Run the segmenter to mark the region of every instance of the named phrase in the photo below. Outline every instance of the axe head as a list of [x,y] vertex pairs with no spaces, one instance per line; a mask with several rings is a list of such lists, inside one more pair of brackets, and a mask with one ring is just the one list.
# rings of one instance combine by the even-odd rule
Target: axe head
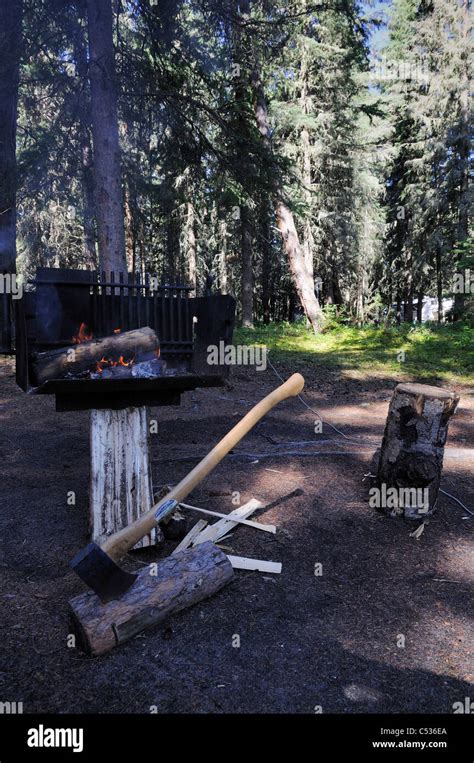
[[97,595],[105,603],[119,597],[131,587],[135,581],[136,575],[125,571],[101,549],[97,543],[91,542],[75,556],[70,565],[76,573]]

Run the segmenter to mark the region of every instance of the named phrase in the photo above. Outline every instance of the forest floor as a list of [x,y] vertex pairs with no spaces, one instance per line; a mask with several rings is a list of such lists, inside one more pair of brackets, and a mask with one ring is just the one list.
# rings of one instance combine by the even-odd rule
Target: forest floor
[[[89,658],[68,645],[67,601],[84,589],[67,564],[87,539],[89,462],[88,413],[56,413],[52,397],[28,397],[15,385],[13,360],[0,358],[0,460],[2,473],[0,631],[0,698],[23,703],[25,712],[217,713],[228,712],[356,712],[451,713],[454,703],[473,696],[472,589],[472,543],[474,518],[445,496],[419,539],[411,536],[413,525],[383,516],[369,508],[367,480],[372,454],[380,442],[390,397],[397,380],[416,377],[348,362],[343,364],[275,352],[272,360],[284,378],[297,369],[306,376],[305,401],[350,439],[324,425],[322,434],[314,434],[315,415],[294,398],[274,409],[235,450],[256,455],[249,460],[229,456],[192,495],[193,503],[226,513],[233,509],[232,492],[240,491],[242,503],[255,496],[267,504],[299,488],[304,492],[254,516],[278,526],[274,537],[242,526],[224,543],[234,554],[283,562],[280,576],[236,570],[234,580],[214,597],[174,616],[166,625],[149,630],[102,658]],[[271,369],[236,368],[225,388],[195,391],[183,397],[181,407],[153,409],[160,427],[152,442],[155,486],[177,482],[254,403],[279,383]],[[464,380],[453,385],[461,394],[460,406],[451,422],[442,486],[474,511],[473,461],[474,445],[474,388]],[[157,552],[139,554],[142,560],[167,556],[176,544],[168,542]],[[314,453],[307,457],[282,455],[287,450]],[[67,506],[67,492],[76,491],[76,506]],[[314,446],[293,445],[302,441],[314,441]],[[315,575],[316,564],[322,564],[322,575]]]

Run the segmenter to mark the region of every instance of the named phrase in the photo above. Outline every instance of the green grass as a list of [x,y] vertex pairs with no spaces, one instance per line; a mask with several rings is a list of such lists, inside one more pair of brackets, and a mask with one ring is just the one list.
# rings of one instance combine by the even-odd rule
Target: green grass
[[[451,382],[470,385],[474,384],[474,328],[464,324],[431,325],[425,324],[415,327],[407,324],[389,328],[337,326],[316,336],[302,322],[293,324],[283,323],[249,329],[238,329],[234,336],[235,344],[255,344],[266,345],[270,351],[270,358],[277,362],[291,362],[296,368],[313,364],[364,377],[411,377],[417,380]],[[400,353],[403,349],[404,361]]]

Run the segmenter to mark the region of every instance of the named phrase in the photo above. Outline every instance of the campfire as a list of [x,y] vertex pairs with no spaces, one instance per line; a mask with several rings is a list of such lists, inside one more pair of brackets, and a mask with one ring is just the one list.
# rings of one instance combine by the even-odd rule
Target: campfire
[[209,365],[207,361],[207,346],[231,342],[236,303],[232,297],[218,294],[191,298],[189,287],[182,285],[151,285],[152,278],[140,278],[131,274],[110,274],[66,269],[38,268],[35,279],[28,283],[22,300],[17,300],[17,382],[28,394],[55,394],[57,410],[118,409],[142,405],[177,405],[182,393],[197,387],[222,385],[230,370],[227,366]]
[[109,336],[94,338],[93,333],[88,331],[86,323],[82,322],[72,340],[74,344],[58,349],[36,354],[33,361],[34,371],[37,383],[41,384],[54,379],[95,379],[152,378],[173,374],[173,369],[167,370],[167,364],[160,357],[161,353],[159,339],[155,331],[149,326],[124,332],[118,327]]

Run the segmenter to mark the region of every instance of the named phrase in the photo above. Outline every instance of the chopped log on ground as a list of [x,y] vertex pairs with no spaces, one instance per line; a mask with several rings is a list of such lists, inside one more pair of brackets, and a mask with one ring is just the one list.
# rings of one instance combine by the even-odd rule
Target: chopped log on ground
[[160,623],[174,613],[199,602],[215,593],[233,578],[233,568],[226,555],[211,542],[192,549],[187,549],[160,562],[140,570],[132,587],[121,597],[105,604],[92,592],[87,592],[72,599],[68,604],[73,628],[81,649],[94,656],[100,655],[125,642],[145,629]]
[[[128,525],[152,507],[153,499],[149,444],[148,409],[143,406],[117,410],[104,409],[91,411],[90,426],[91,469],[90,486],[90,510],[92,534],[94,540],[114,533]],[[162,531],[157,527],[137,544],[135,548],[145,547],[163,540]]]
[[447,438],[449,421],[456,409],[460,397],[454,391],[424,384],[404,383],[395,388],[390,405],[377,468],[377,486],[381,500],[380,509],[391,516],[404,516],[409,519],[421,519],[431,515],[435,510],[441,478],[445,443]]
[[33,367],[35,383],[39,385],[49,380],[78,375],[86,371],[95,370],[97,365],[104,358],[117,362],[122,357],[126,363],[142,354],[159,351],[159,340],[155,332],[149,327],[142,328],[115,334],[102,338],[94,339],[66,347],[39,353],[33,357]]

